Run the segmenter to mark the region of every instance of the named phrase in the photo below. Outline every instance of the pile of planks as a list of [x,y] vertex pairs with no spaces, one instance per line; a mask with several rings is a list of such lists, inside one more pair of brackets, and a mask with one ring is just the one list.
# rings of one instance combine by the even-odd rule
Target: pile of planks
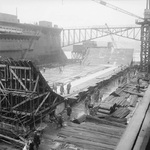
[[63,142],[73,144],[78,147],[81,148],[88,150],[100,150],[98,149],[105,150],[111,150],[115,149],[116,146],[124,130],[124,127],[118,127],[105,124],[98,124],[86,122],[79,125],[77,124],[71,123],[66,127],[61,129],[61,130],[58,134],[58,136],[62,137],[61,139],[59,138],[56,140],[59,142]]
[[110,115],[113,111],[115,111],[116,104],[108,103],[101,103],[96,113],[96,114],[98,117]]
[[119,107],[121,108],[118,108],[115,112],[111,114],[112,117],[119,118],[125,118],[130,112],[131,111],[127,108],[125,108]]

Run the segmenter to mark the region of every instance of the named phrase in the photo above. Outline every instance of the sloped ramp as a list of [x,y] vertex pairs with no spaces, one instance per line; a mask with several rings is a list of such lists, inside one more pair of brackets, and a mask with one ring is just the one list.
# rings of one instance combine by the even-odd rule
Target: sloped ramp
[[110,63],[114,63],[122,65],[121,64],[127,65],[131,63],[133,59],[133,55],[134,49],[125,49],[121,48],[119,49],[115,49],[113,53],[111,55],[110,59]]
[[88,53],[85,57],[83,61],[83,65],[95,65],[106,64],[108,62],[110,54],[110,52],[107,47],[98,47],[96,48],[92,48],[88,49]]
[[130,64],[132,60],[133,56],[133,51],[135,50],[131,49],[116,49],[112,51],[112,50],[106,47],[97,47],[95,48],[90,48],[88,49],[84,59],[83,58],[82,64],[85,65],[92,65],[109,64]]

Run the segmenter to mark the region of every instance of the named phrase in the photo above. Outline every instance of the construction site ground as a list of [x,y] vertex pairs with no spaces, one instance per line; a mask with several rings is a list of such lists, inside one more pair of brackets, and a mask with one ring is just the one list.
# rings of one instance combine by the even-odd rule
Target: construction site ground
[[[73,111],[71,116],[71,120],[72,120],[77,117],[78,118],[85,115],[87,116],[87,120],[80,124],[73,123],[69,121],[65,112],[63,117],[65,122],[64,123],[64,127],[58,129],[55,123],[48,123],[48,125],[44,132],[41,145],[40,146],[40,150],[51,150],[49,149],[55,150],[53,149],[62,150],[113,150],[115,149],[131,119],[133,117],[138,105],[142,100],[142,96],[137,95],[134,93],[138,92],[136,90],[136,79],[133,79],[134,82],[131,82],[116,89],[115,91],[119,96],[119,97],[115,95],[110,95],[102,101],[99,105],[100,106],[104,104],[108,105],[108,103],[113,105],[116,103],[118,107],[117,108],[115,112],[111,114],[109,114],[99,111],[97,113],[93,118],[90,118],[89,113],[85,107],[85,105],[84,101],[82,101],[73,107]],[[144,92],[140,92],[141,95],[143,94],[144,96]]]
[[[105,149],[114,149],[124,130],[126,126],[119,123],[119,128],[117,127],[118,123],[111,124],[108,120],[104,121],[101,126],[99,123],[100,120],[97,120],[96,124],[95,123],[96,120],[92,121],[92,123],[89,121],[80,125],[74,124],[68,120],[65,110],[63,113],[64,122],[64,127],[58,129],[55,123],[52,123],[47,120],[47,125],[42,136],[42,139],[39,150],[43,150],[58,149],[62,150],[73,149],[83,149],[87,150]],[[122,65],[115,65],[115,63],[111,64],[102,64],[98,63],[85,65],[85,63],[81,64],[74,64],[63,66],[59,66],[55,68],[45,68],[40,70],[43,76],[50,86],[51,88],[54,82],[57,84],[57,93],[60,94],[60,86],[62,83],[64,84],[65,92],[62,96],[67,98],[71,98],[77,96],[79,92],[85,91],[89,87],[95,85],[101,81],[108,79],[112,76],[125,69],[127,66],[122,67]],[[79,102],[73,107],[73,111],[71,116],[71,120],[78,118],[84,115],[89,115],[89,110],[86,109],[84,101]],[[114,81],[115,83],[104,89],[103,94],[103,101],[113,91],[118,87],[118,83]],[[13,150],[12,147],[1,144],[0,150]],[[71,87],[70,94],[67,94],[66,89],[66,85],[71,81]],[[101,133],[99,125],[100,126],[106,131],[106,135],[102,136],[101,137]],[[112,138],[111,144],[107,147],[108,143],[107,140]],[[117,138],[113,136],[117,133],[118,133]],[[95,139],[95,141],[91,141],[91,138]],[[98,140],[95,135],[100,138]],[[115,129],[116,133],[113,133]],[[104,122],[107,123],[104,125]],[[93,130],[97,129],[97,131]],[[90,140],[89,142],[88,137]],[[109,103],[111,102],[106,102]],[[110,134],[111,131],[111,136]],[[102,144],[101,142],[102,139]]]
[[[48,68],[47,67],[45,71],[41,70],[41,72],[42,74],[50,86],[52,87],[53,83],[56,83],[57,85],[57,93],[60,94],[60,86],[63,82],[65,91],[66,92],[62,95],[65,97],[69,97],[73,95],[75,95],[87,88],[105,79],[107,79],[118,72],[122,69],[124,69],[119,66],[113,65],[109,65],[87,66],[82,65],[78,64],[75,64],[71,65],[67,65],[64,67],[63,68],[62,72],[60,72],[59,67],[50,69]],[[69,96],[67,93],[66,87],[69,82],[71,83],[71,88]]]

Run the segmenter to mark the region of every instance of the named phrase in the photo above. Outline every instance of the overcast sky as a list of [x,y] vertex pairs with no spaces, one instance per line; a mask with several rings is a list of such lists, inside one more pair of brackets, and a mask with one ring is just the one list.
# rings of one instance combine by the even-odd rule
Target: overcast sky
[[[0,0],[0,12],[5,13],[9,13],[15,15],[16,13],[16,9],[17,7],[17,11],[18,17],[22,23],[33,23],[37,22],[41,20],[46,20],[58,25],[60,27],[88,26],[97,25],[103,25],[106,23],[109,25],[128,25],[135,24],[135,18],[112,9],[99,4],[91,0]],[[143,17],[145,6],[146,8],[146,0],[105,0],[109,3],[116,6],[126,10],[139,16]]]

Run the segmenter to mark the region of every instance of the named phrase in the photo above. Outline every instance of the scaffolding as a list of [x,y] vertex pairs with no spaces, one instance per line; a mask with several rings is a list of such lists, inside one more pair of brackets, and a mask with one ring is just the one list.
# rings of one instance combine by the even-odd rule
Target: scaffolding
[[37,124],[42,121],[44,117],[56,108],[56,106],[63,102],[63,97],[54,93],[38,69],[31,61],[19,60],[21,61],[16,61],[12,59],[9,59],[5,60],[1,60],[0,63],[0,134],[14,138],[14,135],[20,135],[24,138],[31,130],[35,129],[36,124]]

